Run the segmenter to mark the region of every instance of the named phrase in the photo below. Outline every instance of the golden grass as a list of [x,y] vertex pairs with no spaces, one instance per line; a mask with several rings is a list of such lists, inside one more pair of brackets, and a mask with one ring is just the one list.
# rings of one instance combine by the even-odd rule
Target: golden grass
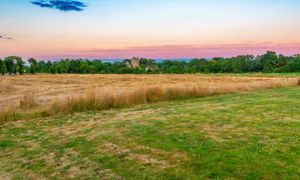
[[70,113],[87,111],[96,110],[101,110],[114,108],[129,107],[134,105],[158,102],[161,101],[168,101],[191,98],[202,97],[214,95],[232,93],[241,92],[245,92],[264,89],[271,88],[294,86],[299,85],[299,79],[295,78],[285,78],[284,80],[280,79],[269,81],[262,81],[254,82],[246,84],[239,84],[221,85],[217,87],[211,86],[190,86],[184,87],[180,86],[176,87],[168,87],[162,86],[146,87],[138,88],[135,90],[129,90],[116,93],[113,93],[109,91],[95,91],[91,92],[86,95],[72,96],[62,101],[56,101],[50,108],[51,113],[59,113],[66,114]]
[[14,88],[14,86],[12,82],[8,80],[0,80],[0,94],[4,94],[6,93],[13,92]]
[[7,109],[2,109],[0,115],[0,124],[7,123],[5,122],[13,121],[17,120],[21,118],[20,114],[18,114],[16,110],[11,108],[5,108]]
[[20,99],[20,108],[23,109],[31,109],[37,106],[37,104],[35,100],[34,94],[32,90],[25,92],[24,96]]
[[[43,74],[41,75],[7,76],[2,76],[0,80],[1,83],[0,88],[7,89],[11,86],[13,90],[8,90],[4,93],[0,93],[0,120],[9,119],[17,119],[15,114],[27,114],[27,117],[31,117],[53,115],[58,113],[63,114],[94,110],[101,110],[115,108],[128,107],[140,104],[152,103],[160,101],[165,101],[207,96],[221,94],[251,91],[272,88],[292,86],[296,86],[300,84],[299,78],[293,77],[244,77],[222,76],[186,75],[53,75]],[[10,109],[9,111],[4,109]]]

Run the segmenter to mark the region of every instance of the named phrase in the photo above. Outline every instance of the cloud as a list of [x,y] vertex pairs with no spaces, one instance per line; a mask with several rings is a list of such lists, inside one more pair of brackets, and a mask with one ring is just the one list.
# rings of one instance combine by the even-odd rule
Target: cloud
[[83,11],[86,6],[87,5],[79,1],[71,0],[36,0],[31,2],[33,4],[39,6],[43,8],[47,8],[58,9],[58,10],[66,12],[71,11]]
[[11,40],[12,38],[5,36],[1,36],[0,34],[0,39],[4,39]]
[[300,49],[300,43],[284,43],[262,42],[251,42],[247,43],[243,42],[242,43],[222,44],[201,44],[179,45],[171,45],[151,46],[129,47],[125,48],[103,49],[99,49],[73,50],[71,55],[77,55],[81,57],[86,57],[117,58],[128,58],[137,56],[149,58],[162,58],[166,59],[181,58],[199,58],[203,57],[207,58],[218,57],[231,57],[243,54],[249,54],[258,55],[270,50],[287,55],[298,54]]

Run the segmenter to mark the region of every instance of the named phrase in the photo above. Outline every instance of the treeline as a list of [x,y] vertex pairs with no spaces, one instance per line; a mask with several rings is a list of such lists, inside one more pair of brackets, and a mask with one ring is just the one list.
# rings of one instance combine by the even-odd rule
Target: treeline
[[194,59],[188,62],[167,60],[158,63],[154,60],[150,59],[140,59],[140,66],[137,68],[130,68],[125,62],[104,63],[100,60],[72,59],[65,59],[55,62],[47,61],[38,61],[33,58],[28,59],[28,63],[26,65],[21,57],[13,56],[6,57],[2,61],[0,58],[0,74],[5,75],[5,74],[42,73],[64,73],[87,74],[109,74],[113,73],[118,74],[133,74],[156,73],[172,73],[176,74],[193,73],[240,73],[259,72],[270,73],[293,72],[300,72],[300,55],[289,56],[279,55],[271,51],[259,56],[245,55],[229,58],[198,59]]

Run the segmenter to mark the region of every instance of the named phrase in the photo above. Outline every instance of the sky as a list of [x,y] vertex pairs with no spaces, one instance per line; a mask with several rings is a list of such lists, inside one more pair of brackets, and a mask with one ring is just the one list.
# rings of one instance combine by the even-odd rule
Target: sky
[[294,0],[74,0],[0,0],[0,58],[11,55],[16,55],[24,58],[33,57],[46,60],[65,58],[120,59],[135,57],[172,59],[187,58],[195,58],[230,57],[243,54],[249,54],[258,55],[270,50],[287,55],[300,54],[300,0]]

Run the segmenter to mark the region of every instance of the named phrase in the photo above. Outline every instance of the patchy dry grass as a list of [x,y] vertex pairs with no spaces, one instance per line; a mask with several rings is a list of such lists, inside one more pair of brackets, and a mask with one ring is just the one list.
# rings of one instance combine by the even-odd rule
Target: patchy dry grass
[[31,109],[37,106],[37,105],[34,94],[34,90],[28,90],[20,100],[20,106],[18,106],[22,109]]
[[[6,89],[4,93],[0,93],[0,122],[21,118],[26,119],[33,117],[43,117],[51,115],[98,110],[104,110],[113,108],[130,107],[134,105],[165,101],[191,98],[208,96],[212,95],[251,91],[272,88],[294,86],[299,85],[299,78],[295,77],[261,77],[257,76],[253,77],[217,76],[198,75],[27,75],[23,76],[5,76],[1,77],[1,85],[2,89]],[[10,114],[18,114],[18,116],[10,116]],[[8,114],[5,109],[10,109]]]
[[1,108],[0,120],[0,124],[2,124],[10,121],[14,121],[20,119],[22,116],[18,113],[17,113],[15,109],[11,108],[3,108],[2,110]]
[[0,95],[5,94],[12,93],[14,90],[14,85],[11,81],[3,79],[0,79]]
[[76,113],[72,115],[63,115],[32,120],[25,120],[7,123],[0,126],[0,178],[17,179],[300,179],[300,110],[300,87],[290,87],[247,93],[223,95],[185,100],[142,105],[130,108],[105,110],[98,112],[92,112]]

